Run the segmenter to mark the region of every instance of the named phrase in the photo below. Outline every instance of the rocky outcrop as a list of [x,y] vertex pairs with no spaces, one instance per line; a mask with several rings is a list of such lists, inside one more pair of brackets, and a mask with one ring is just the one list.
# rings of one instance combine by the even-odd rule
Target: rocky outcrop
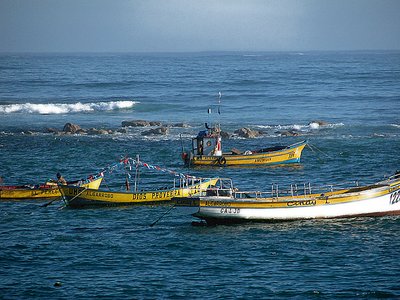
[[145,127],[158,126],[162,126],[162,123],[157,121],[153,121],[137,120],[132,120],[130,121],[123,121],[122,123],[122,127]]
[[329,125],[329,123],[321,120],[315,120],[311,121],[308,125],[312,128],[319,128],[321,126],[325,126]]
[[78,132],[77,131],[81,130],[81,127],[78,125],[71,123],[66,123],[63,128],[63,132],[68,133],[74,134]]
[[111,134],[115,133],[111,130],[103,129],[91,128],[87,130],[87,134],[92,135],[103,135]]
[[190,126],[186,123],[175,123],[177,124],[173,124],[172,127],[183,128],[189,128]]
[[283,131],[276,131],[275,133],[281,136],[298,136],[301,134],[298,131],[294,130],[287,130]]
[[44,131],[44,133],[52,133],[56,134],[59,133],[59,130],[58,130],[54,128],[46,128]]
[[220,134],[221,138],[224,139],[229,139],[231,136],[232,135],[227,132],[223,131],[221,131]]
[[147,131],[142,132],[141,135],[145,136],[158,135],[167,135],[169,131],[168,127],[162,126],[163,127],[154,128],[156,129],[151,129]]
[[234,133],[241,137],[246,138],[255,138],[260,136],[261,134],[262,136],[262,132],[254,130],[244,127],[235,131]]
[[121,129],[117,129],[116,132],[121,133],[128,133],[128,130],[125,128],[119,128]]

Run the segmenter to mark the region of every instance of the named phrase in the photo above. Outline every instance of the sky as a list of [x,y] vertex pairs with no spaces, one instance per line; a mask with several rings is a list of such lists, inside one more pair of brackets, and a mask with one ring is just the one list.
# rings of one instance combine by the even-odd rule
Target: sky
[[210,51],[296,51],[319,50],[400,50],[400,0],[0,0],[0,52],[177,52]]

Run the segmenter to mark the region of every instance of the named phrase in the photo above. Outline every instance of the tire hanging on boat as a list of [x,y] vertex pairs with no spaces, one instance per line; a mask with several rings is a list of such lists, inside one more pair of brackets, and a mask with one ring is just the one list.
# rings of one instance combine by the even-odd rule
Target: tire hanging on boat
[[221,156],[222,157],[219,157],[217,161],[220,166],[222,166],[226,165],[226,158]]

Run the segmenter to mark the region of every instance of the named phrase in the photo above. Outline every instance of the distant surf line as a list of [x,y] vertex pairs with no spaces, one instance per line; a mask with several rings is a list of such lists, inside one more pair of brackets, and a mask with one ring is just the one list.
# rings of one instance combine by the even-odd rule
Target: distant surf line
[[0,105],[0,113],[3,114],[21,113],[40,114],[63,114],[85,112],[108,111],[123,109],[130,109],[140,102],[128,100],[122,100],[120,101],[99,102],[81,103],[83,102],[70,103],[46,103],[38,104],[32,103],[14,104]]

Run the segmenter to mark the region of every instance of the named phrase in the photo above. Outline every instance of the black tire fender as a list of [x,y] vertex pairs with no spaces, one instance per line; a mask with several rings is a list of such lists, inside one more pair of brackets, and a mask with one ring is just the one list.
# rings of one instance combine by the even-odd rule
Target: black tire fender
[[226,165],[226,158],[222,156],[220,157],[219,157],[217,161],[220,166],[222,166]]

